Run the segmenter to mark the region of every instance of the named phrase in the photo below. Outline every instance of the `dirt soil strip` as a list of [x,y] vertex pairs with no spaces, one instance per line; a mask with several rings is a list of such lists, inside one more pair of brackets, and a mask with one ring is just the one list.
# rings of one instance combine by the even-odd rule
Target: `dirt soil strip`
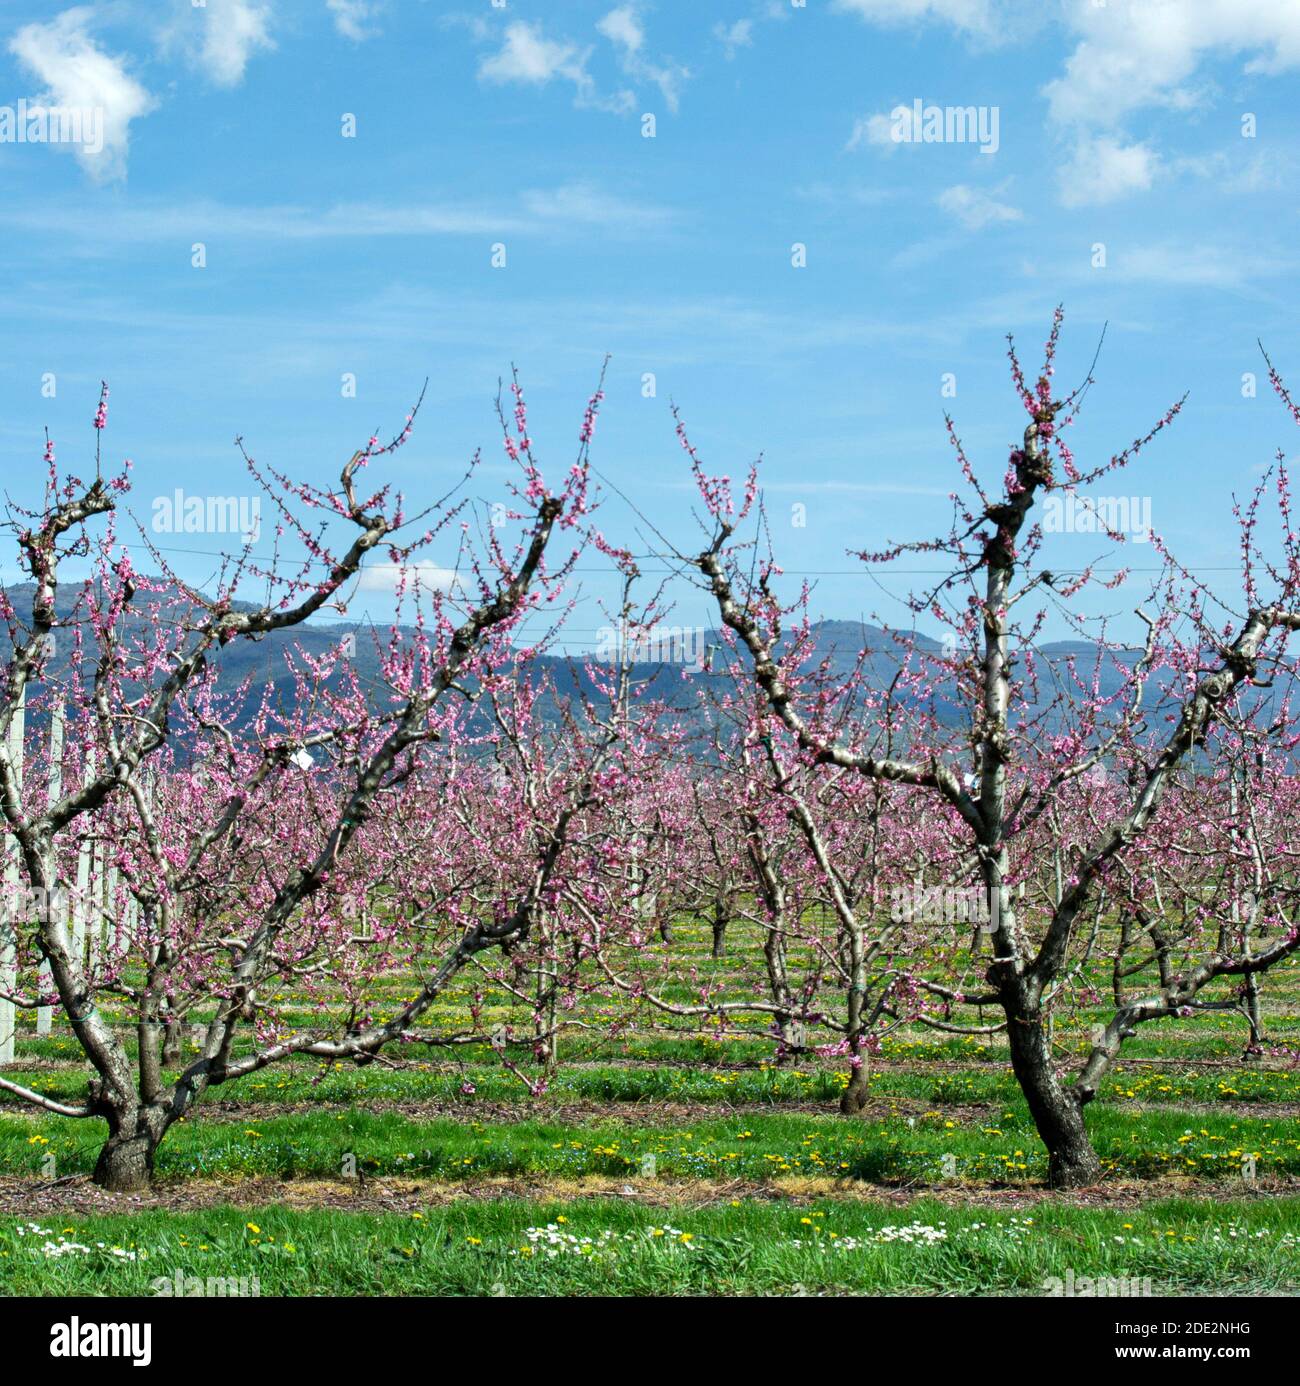
[[[313,1209],[357,1213],[414,1213],[470,1201],[512,1198],[540,1203],[618,1197],[649,1207],[705,1207],[740,1200],[805,1206],[831,1199],[905,1208],[921,1198],[994,1211],[1051,1207],[1140,1208],[1160,1198],[1199,1198],[1223,1201],[1223,1183],[1191,1179],[1108,1182],[1064,1195],[1040,1186],[911,1185],[895,1187],[828,1178],[780,1179],[758,1185],[742,1181],[636,1181],[596,1176],[568,1179],[506,1177],[449,1182],[361,1178],[355,1181],[285,1180],[262,1177],[231,1181],[185,1179],[161,1181],[145,1194],[111,1194],[94,1186],[86,1175],[49,1182],[11,1177],[0,1178],[0,1213],[27,1218],[106,1215],[161,1210],[184,1212],[216,1207]],[[1257,1181],[1251,1188],[1234,1190],[1236,1200],[1300,1195],[1300,1178]]]
[[[685,1065],[706,1067],[706,1071],[724,1073],[760,1072],[841,1072],[844,1065],[810,1058],[775,1066],[770,1060],[742,1060],[712,1059],[702,1064],[698,1061],[663,1058],[623,1057],[569,1060],[562,1066],[566,1072],[596,1069],[675,1069]],[[1114,1071],[1116,1077],[1144,1068],[1227,1069],[1242,1073],[1296,1073],[1296,1061],[1283,1057],[1266,1058],[1244,1063],[1236,1058],[1154,1057],[1122,1059]],[[1009,1061],[1001,1050],[995,1055],[960,1060],[887,1057],[877,1061],[874,1072],[900,1074],[978,1074],[1001,1068],[1010,1071]],[[434,1060],[383,1058],[382,1066],[395,1071],[425,1070],[436,1075],[460,1075],[477,1067]],[[58,1059],[20,1057],[14,1067],[23,1073],[89,1071],[81,1058]],[[1071,1060],[1058,1055],[1058,1061],[1070,1066]]]
[[[598,1124],[619,1126],[676,1125],[706,1119],[749,1118],[758,1115],[803,1115],[835,1117],[836,1106],[829,1101],[705,1102],[578,1100],[551,1105],[530,1103],[525,1097],[516,1103],[467,1102],[454,1099],[403,1101],[358,1096],[345,1102],[262,1102],[239,1099],[205,1101],[199,1109],[204,1125],[213,1126],[297,1117],[337,1107],[376,1114],[395,1114],[417,1122],[451,1119],[464,1123],[507,1124],[532,1121],[572,1126]],[[961,1124],[997,1126],[1006,1108],[1004,1102],[956,1103],[902,1096],[890,1101],[876,1100],[850,1120],[868,1123],[921,1117],[930,1112]],[[1098,1103],[1118,1110],[1151,1114],[1179,1112],[1189,1117],[1220,1116],[1261,1120],[1300,1121],[1300,1102],[1107,1102],[1103,1099]],[[41,1122],[47,1114],[21,1101],[0,1102],[0,1116]]]

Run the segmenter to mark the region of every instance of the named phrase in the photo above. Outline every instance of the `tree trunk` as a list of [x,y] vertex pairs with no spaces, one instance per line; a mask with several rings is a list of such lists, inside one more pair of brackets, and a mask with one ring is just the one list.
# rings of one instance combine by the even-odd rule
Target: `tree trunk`
[[174,1017],[166,1023],[162,1051],[162,1062],[165,1068],[175,1069],[180,1066],[182,1055],[182,1048],[183,1026],[180,1020]]
[[841,1096],[840,1103],[840,1111],[842,1115],[857,1115],[866,1107],[868,1099],[868,1078],[864,1066],[851,1070],[849,1082]]
[[1243,1059],[1257,1058],[1263,1054],[1263,1047],[1266,1042],[1263,1030],[1260,1001],[1259,983],[1257,973],[1251,972],[1246,977],[1244,1006],[1249,1028],[1249,1036]]
[[539,964],[538,994],[535,1027],[536,1037],[535,1056],[548,1078],[554,1076],[558,1069],[558,979],[555,972],[549,970],[545,964]]
[[1039,1135],[1049,1154],[1049,1182],[1054,1189],[1084,1188],[1099,1181],[1101,1173],[1100,1161],[1090,1142],[1081,1104],[1073,1094],[1061,1084],[1054,1072],[1040,1014],[1025,1019],[1008,1012],[1008,1035],[1013,1069],[1027,1101]]
[[111,1136],[101,1149],[93,1175],[93,1182],[111,1192],[139,1192],[147,1190],[152,1182],[156,1141],[148,1131],[141,1128],[124,1134]]
[[729,903],[725,895],[720,893],[715,899],[713,907],[712,930],[712,957],[718,959],[725,956],[725,936],[729,918]]
[[867,1104],[869,1091],[869,1077],[868,1066],[864,1057],[860,1056],[861,1062],[850,1070],[849,1082],[841,1096],[840,1111],[842,1115],[855,1115],[861,1112]]

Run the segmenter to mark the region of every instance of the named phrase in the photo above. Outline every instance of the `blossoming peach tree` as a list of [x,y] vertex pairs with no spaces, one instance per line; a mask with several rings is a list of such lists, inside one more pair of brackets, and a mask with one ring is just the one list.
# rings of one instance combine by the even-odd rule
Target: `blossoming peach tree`
[[[130,465],[106,478],[97,441],[94,479],[60,477],[49,445],[44,505],[8,516],[31,592],[22,609],[3,599],[12,649],[0,698],[0,809],[25,908],[7,910],[17,924],[15,965],[2,983],[18,1009],[58,1008],[91,1069],[81,1101],[59,1100],[0,1074],[0,1090],[57,1115],[107,1123],[94,1180],[117,1191],[148,1183],[160,1141],[209,1089],[298,1054],[361,1061],[408,1037],[452,977],[480,953],[527,936],[559,866],[566,828],[591,776],[552,798],[550,826],[523,871],[499,882],[495,898],[474,900],[473,835],[459,837],[460,856],[427,863],[423,892],[456,927],[431,957],[418,911],[371,910],[387,879],[402,880],[411,852],[402,826],[411,807],[448,824],[458,790],[456,748],[473,733],[467,709],[513,653],[510,639],[526,616],[555,608],[568,570],[590,539],[607,548],[590,527],[589,450],[601,393],[588,404],[576,459],[559,490],[547,487],[534,455],[523,397],[515,383],[513,420],[499,408],[507,454],[519,471],[506,517],[519,525],[516,542],[489,528],[474,541],[468,504],[453,491],[414,516],[388,485],[364,491],[366,469],[406,441],[415,414],[387,446],[373,438],[344,464],[335,488],[318,489],[244,457],[275,511],[276,562],[254,557],[249,543],[226,563],[211,593],[188,587],[152,552],[158,577],[138,574],[116,533]],[[419,609],[413,627],[378,642],[380,685],[369,689],[346,659],[295,656],[296,699],[281,707],[267,690],[223,686],[215,675],[222,651],[343,607],[349,584],[377,552],[399,569],[398,598]],[[420,595],[411,556],[459,520],[460,558],[454,591]],[[367,983],[397,966],[418,974],[413,996],[382,1009],[367,995]],[[86,852],[98,853],[103,889],[72,912],[50,904],[76,883]],[[286,1025],[276,998],[289,985],[316,1002],[308,1025]],[[69,559],[90,559],[94,573],[67,599],[60,572]],[[178,1026],[201,1011],[196,1054],[179,1058]],[[549,568],[546,555],[560,534],[568,548]],[[98,441],[106,420],[106,394],[95,419]],[[283,557],[288,537],[298,540],[300,558]],[[256,583],[261,600],[242,599]]]
[[[1151,1020],[1241,1006],[1243,990],[1299,946],[1292,834],[1259,817],[1259,805],[1274,792],[1290,798],[1291,755],[1297,740],[1288,636],[1300,628],[1300,555],[1283,461],[1241,509],[1242,601],[1212,620],[1215,599],[1153,535],[1164,568],[1137,614],[1145,640],[1131,650],[1088,616],[1081,595],[1104,580],[1094,564],[1065,575],[1046,564],[1049,531],[1040,518],[1047,500],[1074,497],[1124,468],[1180,412],[1177,404],[1131,446],[1090,469],[1078,465],[1067,440],[1092,376],[1062,397],[1053,386],[1061,316],[1057,311],[1037,381],[1027,383],[1013,346],[1009,353],[1014,388],[1028,421],[995,487],[984,483],[948,422],[965,494],[953,494],[953,523],[945,534],[858,557],[880,564],[914,553],[949,561],[950,572],[909,601],[914,615],[938,623],[946,638],[932,649],[900,630],[902,715],[885,719],[863,659],[833,698],[780,643],[775,561],[758,561],[739,529],[756,502],[753,471],[739,504],[727,478],[708,475],[683,434],[713,538],[703,551],[690,556],[747,668],[785,762],[855,777],[925,804],[935,848],[960,843],[949,887],[978,887],[987,908],[972,945],[984,976],[944,981],[914,973],[890,942],[897,965],[851,983],[876,1019],[918,992],[945,1018],[961,1007],[996,1008],[1004,1019],[1011,1064],[1049,1156],[1050,1180],[1061,1188],[1093,1183],[1101,1171],[1083,1116],[1126,1039]],[[1086,969],[1102,949],[1114,954],[1114,1010],[1071,1077],[1054,1062],[1050,1025],[1054,1005],[1087,992]],[[1052,660],[1037,648],[1050,609],[1083,640],[1083,652]],[[1267,483],[1281,520],[1280,539],[1260,537]],[[1156,984],[1134,995],[1125,979],[1149,962]],[[866,1039],[860,1007],[848,1033],[855,1060]],[[1126,539],[1098,508],[1101,530],[1118,545]],[[1245,744],[1250,746],[1250,784],[1236,780]],[[1174,895],[1195,885],[1199,897],[1178,907]],[[1300,416],[1275,373],[1274,385],[1298,422]],[[1115,591],[1131,576],[1122,570],[1103,582]],[[1188,881],[1188,849],[1205,869]],[[1124,918],[1121,930],[1104,927],[1112,907]]]

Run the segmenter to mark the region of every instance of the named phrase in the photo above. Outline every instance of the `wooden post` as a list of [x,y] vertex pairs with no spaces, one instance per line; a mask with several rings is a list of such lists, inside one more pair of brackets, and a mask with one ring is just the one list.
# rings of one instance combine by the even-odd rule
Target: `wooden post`
[[[0,915],[0,993],[4,993],[0,998],[0,1066],[13,1064],[15,1057],[16,1008],[8,996],[17,989],[17,927],[15,917],[21,885],[21,875],[17,841],[11,838],[7,844],[4,872],[5,897]],[[18,790],[21,794],[25,739],[25,688],[10,722],[8,751]]]
[[[57,702],[50,710],[48,803],[53,804],[62,797],[62,759],[64,743],[65,717],[63,705]],[[53,1010],[49,1005],[37,1008],[36,1031],[38,1037],[50,1035]],[[45,909],[52,911],[61,900],[62,886],[56,876],[44,905]],[[52,990],[52,975],[47,962],[41,962],[38,985],[41,994]]]

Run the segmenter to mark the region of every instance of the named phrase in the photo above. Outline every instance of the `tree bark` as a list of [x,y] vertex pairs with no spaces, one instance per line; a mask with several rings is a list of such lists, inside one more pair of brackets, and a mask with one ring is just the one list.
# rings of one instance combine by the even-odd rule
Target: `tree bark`
[[183,1024],[178,1018],[173,1017],[166,1023],[162,1051],[162,1063],[166,1068],[174,1069],[180,1066],[182,1054]]
[[726,948],[726,931],[731,917],[731,899],[729,889],[725,886],[720,886],[714,895],[711,912],[712,949],[711,954],[713,958],[719,959],[725,956]]
[[1262,1056],[1265,1039],[1262,1021],[1258,975],[1252,972],[1247,975],[1245,986],[1244,1006],[1249,1028],[1249,1037],[1242,1059],[1252,1059]]
[[149,1130],[141,1124],[129,1131],[111,1136],[100,1151],[92,1178],[94,1183],[111,1192],[139,1192],[148,1190],[152,1182],[157,1141]]
[[849,1082],[841,1096],[840,1103],[840,1111],[842,1115],[856,1115],[862,1111],[867,1104],[869,1092],[869,1077],[868,1066],[864,1057],[859,1056],[861,1060],[857,1066],[851,1069]]
[[1008,1036],[1013,1070],[1025,1096],[1038,1133],[1049,1154],[1049,1184],[1058,1190],[1084,1187],[1097,1183],[1101,1175],[1101,1165],[1089,1138],[1080,1101],[1058,1079],[1052,1064],[1041,1015],[1021,1016],[1009,1014]]

